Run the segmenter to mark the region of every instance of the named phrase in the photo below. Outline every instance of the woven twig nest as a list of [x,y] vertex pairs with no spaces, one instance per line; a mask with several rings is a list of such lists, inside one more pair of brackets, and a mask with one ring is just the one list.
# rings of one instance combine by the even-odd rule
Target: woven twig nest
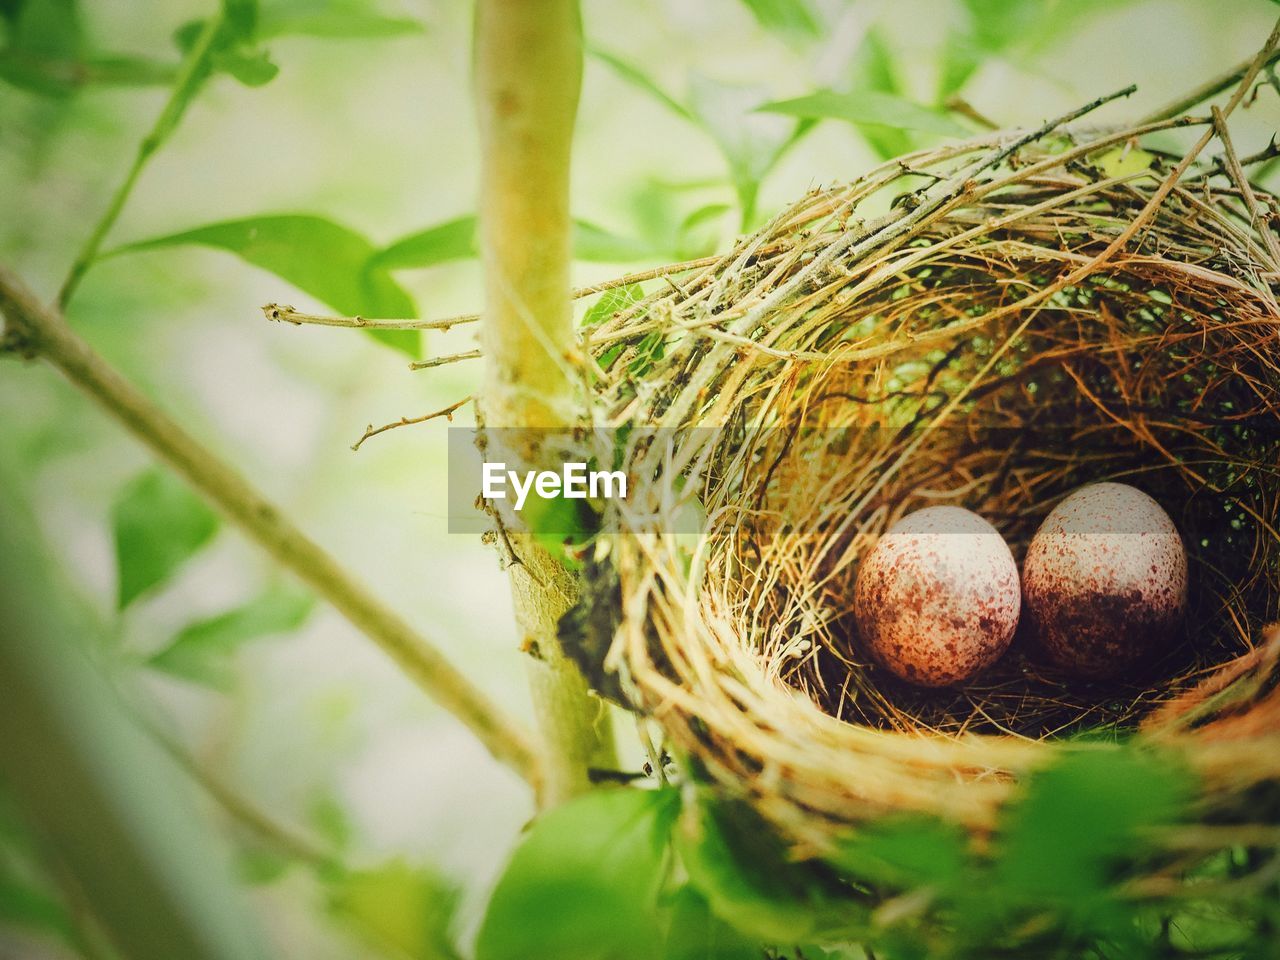
[[[620,580],[622,611],[608,662],[637,706],[657,720],[687,763],[726,794],[749,802],[800,856],[822,856],[865,823],[904,812],[936,816],[984,835],[1024,775],[1071,748],[1066,734],[1101,728],[1176,754],[1200,779],[1198,814],[1221,825],[1280,821],[1280,634],[1265,631],[1280,615],[1280,273],[1275,200],[1244,180],[1227,143],[1216,143],[1163,190],[1183,159],[1143,144],[1148,133],[1192,123],[1175,121],[1104,132],[1054,125],[909,155],[848,184],[813,191],[712,265],[694,269],[629,305],[615,295],[613,315],[588,333],[599,369],[596,424],[625,430],[622,461],[645,482],[620,521],[635,534],[612,541],[607,562]],[[924,505],[957,504],[981,513],[1005,535],[1018,561],[1045,514],[1079,485],[1111,479],[1140,486],[1168,510],[1188,547],[1193,586],[1184,640],[1137,674],[1103,685],[1053,673],[1016,642],[1002,662],[958,689],[925,692],[896,683],[861,651],[849,614],[859,560],[891,521]],[[692,515],[702,535],[685,535]]]

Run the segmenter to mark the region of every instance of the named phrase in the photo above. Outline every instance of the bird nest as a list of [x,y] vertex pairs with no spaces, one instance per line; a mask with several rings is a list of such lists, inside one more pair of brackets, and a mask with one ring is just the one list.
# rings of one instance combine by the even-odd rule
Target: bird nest
[[[905,811],[936,816],[984,834],[1021,778],[1089,735],[1175,750],[1200,778],[1205,809],[1270,820],[1274,803],[1241,812],[1243,796],[1280,778],[1280,633],[1265,632],[1280,616],[1280,251],[1274,231],[1277,201],[1250,183],[1221,126],[1213,149],[1177,155],[1152,146],[1148,136],[1182,127],[1199,136],[1212,122],[1182,118],[1123,129],[1082,129],[1078,113],[1033,131],[1005,133],[904,156],[848,184],[814,190],[722,257],[667,276],[659,290],[614,298],[584,336],[597,369],[595,425],[619,429],[616,457],[642,483],[614,518],[628,529],[588,564],[597,589],[621,590],[621,617],[610,625],[609,668],[635,706],[654,718],[691,769],[730,795],[750,803],[800,855],[821,855],[862,823]],[[1000,529],[1019,562],[1037,525],[1071,490],[1098,481],[1122,481],[1147,491],[1174,519],[1188,550],[1191,590],[1185,631],[1176,643],[1120,680],[1087,682],[1040,663],[1021,636],[999,663],[960,687],[929,691],[898,683],[861,650],[850,614],[859,561],[894,519],[927,505],[955,504],[975,511]]]

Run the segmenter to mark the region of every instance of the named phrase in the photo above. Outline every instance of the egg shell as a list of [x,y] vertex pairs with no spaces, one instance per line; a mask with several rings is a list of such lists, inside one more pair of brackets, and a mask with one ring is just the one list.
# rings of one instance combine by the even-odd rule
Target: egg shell
[[961,507],[941,506],[922,509],[899,520],[876,543],[861,564],[855,586],[854,611],[861,640],[870,654],[896,676],[918,685],[936,687],[961,682],[996,661],[1008,646],[1017,626],[1021,602],[1017,566],[1004,539],[985,519]]
[[1172,520],[1159,504],[1144,492],[1126,484],[1100,483],[1079,488],[1051,511],[1030,543],[1023,565],[1024,614],[1030,639],[1057,665],[1082,676],[1109,677],[1147,661],[1175,643],[1186,605],[1188,574],[1186,551]]

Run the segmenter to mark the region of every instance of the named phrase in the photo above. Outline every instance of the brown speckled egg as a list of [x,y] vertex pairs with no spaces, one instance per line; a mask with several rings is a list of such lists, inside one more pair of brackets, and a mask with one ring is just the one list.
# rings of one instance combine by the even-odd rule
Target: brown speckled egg
[[1173,644],[1185,608],[1188,578],[1186,551],[1173,522],[1157,502],[1137,488],[1117,483],[1098,483],[1077,489],[1051,512],[1031,541],[1023,566],[1024,602],[1029,635],[1053,662],[1081,676],[1110,677],[1147,659]]
[[969,510],[952,506],[929,507],[906,516],[889,528],[862,562],[856,581],[854,611],[861,640],[870,654],[895,675],[922,686],[943,686],[967,679],[999,658],[1009,645],[1017,625],[1021,605],[1017,566],[1004,539],[988,522]]

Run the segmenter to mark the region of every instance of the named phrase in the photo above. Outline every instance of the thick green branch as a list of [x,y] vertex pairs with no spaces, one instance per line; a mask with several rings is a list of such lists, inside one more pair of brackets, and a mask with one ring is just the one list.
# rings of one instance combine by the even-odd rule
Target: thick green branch
[[[570,153],[582,73],[582,38],[577,0],[478,0],[476,21],[475,80],[482,153],[480,228],[486,299],[480,338],[488,372],[478,403],[486,428],[516,428],[503,434],[508,457],[533,465],[544,455],[539,431],[578,424],[583,407],[572,350],[574,341],[569,279],[571,228],[569,197]],[[560,652],[556,624],[574,600],[575,580],[530,537],[515,533],[510,539],[522,562],[510,566],[518,620],[527,648],[539,652],[530,669],[536,709],[547,746],[546,779],[539,803],[552,806],[589,788],[588,767],[613,765],[612,733],[606,707],[589,693],[580,671]]]
[[46,307],[8,270],[0,266],[0,310],[7,322],[3,345],[26,356],[44,358],[121,423],[273,557],[334,606],[390,656],[436,702],[459,718],[497,758],[537,787],[540,767],[537,751],[521,729],[404,620],[390,610],[248,484],[239,473],[212,454],[91,349],[55,310]]
[[475,71],[482,150],[480,233],[486,292],[480,341],[489,359],[483,403],[486,421],[494,427],[557,428],[576,423],[579,408],[572,369],[566,357],[573,340],[569,274],[571,243],[569,192],[570,151],[582,73],[582,48],[576,0],[480,0],[477,6]]

